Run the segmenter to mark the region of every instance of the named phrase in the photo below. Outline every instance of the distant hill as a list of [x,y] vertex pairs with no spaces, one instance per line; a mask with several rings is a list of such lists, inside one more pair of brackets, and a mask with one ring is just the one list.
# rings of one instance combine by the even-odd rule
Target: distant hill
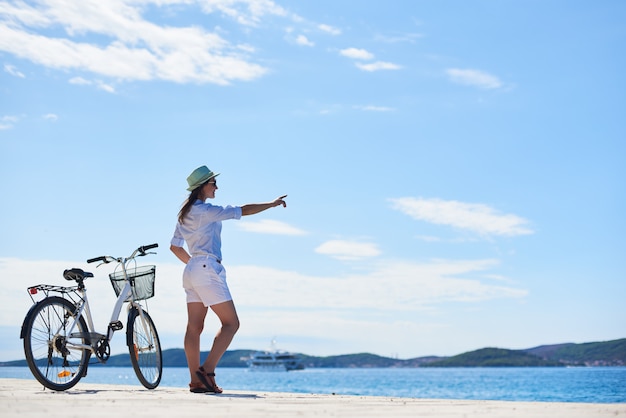
[[541,346],[534,348],[525,350],[527,353],[535,355],[543,359],[548,360],[557,361],[563,364],[568,365],[603,366],[626,366],[626,338],[605,342],[597,342],[577,344],[563,344],[548,346]]
[[562,366],[564,365],[556,361],[544,359],[532,354],[522,351],[494,348],[485,348],[436,361],[425,364],[421,367],[547,367]]
[[303,364],[309,368],[372,368],[403,367],[404,360],[400,360],[376,355],[368,353],[360,353],[356,354],[342,355],[335,356],[321,357],[309,356],[303,355]]
[[[308,368],[340,368],[445,367],[543,367],[566,366],[626,366],[626,338],[612,341],[577,344],[571,343],[540,346],[523,350],[513,350],[498,348],[485,348],[449,357],[428,356],[404,360],[363,353],[322,357],[311,356],[302,354],[304,366]],[[223,367],[247,367],[246,359],[256,350],[230,350],[225,353],[218,366]],[[168,367],[186,367],[186,360],[183,348],[163,350],[163,366]],[[131,367],[128,354],[113,355],[104,366],[123,367]],[[0,367],[19,366],[26,366],[25,359],[0,363]],[[92,366],[102,366],[92,359]],[[208,353],[203,351],[200,355],[204,358]]]
[[541,367],[568,366],[626,366],[626,338],[612,341],[577,344],[571,343],[552,345],[546,345],[524,350],[511,350],[495,348],[486,348],[423,364],[421,367]]

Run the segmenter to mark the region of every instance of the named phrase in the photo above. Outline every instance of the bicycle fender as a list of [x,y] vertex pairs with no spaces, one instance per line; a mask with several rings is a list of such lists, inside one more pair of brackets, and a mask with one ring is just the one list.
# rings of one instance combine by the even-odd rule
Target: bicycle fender
[[139,316],[138,310],[135,308],[131,308],[128,313],[126,332],[126,343],[129,347],[133,345],[134,344],[133,340],[133,336],[129,325],[134,320],[135,316]]
[[25,317],[23,323],[21,327],[20,335],[20,339],[24,339],[25,335],[26,324],[30,321],[31,316],[33,315],[33,311],[34,311],[41,301],[39,301],[32,305]]

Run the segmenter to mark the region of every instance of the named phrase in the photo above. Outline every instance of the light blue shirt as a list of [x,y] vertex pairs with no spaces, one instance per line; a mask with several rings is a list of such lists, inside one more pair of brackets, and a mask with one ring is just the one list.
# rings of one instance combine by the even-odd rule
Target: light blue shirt
[[222,221],[230,219],[240,219],[242,215],[242,207],[226,206],[227,207],[216,206],[197,200],[193,205],[184,220],[184,224],[177,223],[171,243],[171,245],[182,247],[186,242],[190,256],[212,256],[222,261],[221,246],[221,237]]

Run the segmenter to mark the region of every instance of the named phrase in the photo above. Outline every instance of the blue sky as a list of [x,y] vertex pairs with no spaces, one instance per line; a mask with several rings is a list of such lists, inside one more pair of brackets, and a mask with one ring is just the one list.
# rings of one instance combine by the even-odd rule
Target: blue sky
[[[625,185],[626,93],[626,5],[620,1],[408,1],[364,2],[240,0],[88,0],[80,1],[0,1],[0,193],[3,197],[0,233],[0,297],[0,361],[22,357],[19,328],[30,303],[25,287],[40,283],[63,284],[62,270],[77,266],[97,273],[88,283],[97,327],[104,328],[115,298],[107,278],[110,268],[87,265],[85,259],[105,254],[124,256],[141,244],[160,243],[158,254],[142,261],[157,264],[157,294],[149,303],[165,348],[182,347],[186,310],[181,284],[182,265],[168,250],[178,210],[187,193],[185,177],[200,164],[220,173],[215,203],[235,205],[269,200],[288,193],[288,206],[223,224],[223,254],[231,288],[243,325],[230,348],[263,349],[275,337],[280,348],[316,355],[368,352],[401,358],[455,354],[489,346],[518,349],[547,344],[611,340],[626,337]],[[218,323],[209,317],[202,349],[208,349]],[[113,352],[124,352],[123,338],[116,338]]]

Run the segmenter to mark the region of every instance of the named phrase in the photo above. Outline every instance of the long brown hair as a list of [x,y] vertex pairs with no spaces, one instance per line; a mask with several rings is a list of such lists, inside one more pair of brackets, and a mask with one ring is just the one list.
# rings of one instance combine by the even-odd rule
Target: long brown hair
[[198,198],[202,188],[206,183],[203,183],[202,185],[196,188],[190,192],[189,196],[183,205],[178,215],[178,220],[181,224],[184,223],[184,219],[191,209],[193,205]]

